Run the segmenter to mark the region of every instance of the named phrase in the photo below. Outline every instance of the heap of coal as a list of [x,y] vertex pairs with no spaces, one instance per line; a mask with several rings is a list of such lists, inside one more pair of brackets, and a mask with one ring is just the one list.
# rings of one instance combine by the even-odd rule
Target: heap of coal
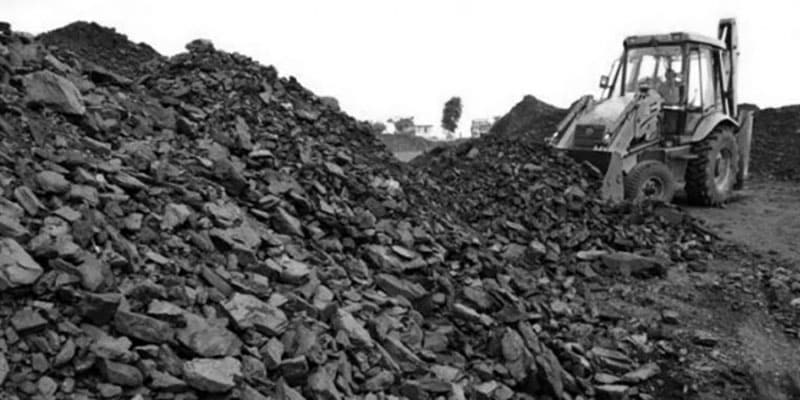
[[444,151],[427,169],[412,171],[396,162],[364,124],[340,112],[335,105],[245,56],[218,51],[206,40],[187,44],[188,52],[147,65],[145,73],[133,79],[80,62],[70,66],[24,35],[0,31],[0,347],[0,388],[9,398],[260,399],[449,399],[618,398],[651,390],[661,357],[673,357],[646,335],[650,326],[623,318],[596,298],[614,281],[661,275],[670,264],[703,257],[707,241],[670,208],[655,212],[609,208],[595,199],[597,180],[584,168],[530,143],[487,139]]
[[142,43],[135,44],[128,40],[127,36],[116,32],[113,28],[104,27],[93,22],[78,21],[55,30],[39,35],[37,39],[46,46],[52,47],[51,51],[62,61],[69,63],[76,61],[85,63],[89,62],[118,73],[128,78],[133,78],[139,75],[141,64],[163,57],[148,44]]
[[770,108],[757,110],[754,116],[754,123],[751,156],[751,168],[754,174],[782,179],[800,179],[800,105]]
[[505,115],[498,120],[491,128],[490,133],[494,135],[516,135],[523,134],[532,135],[541,140],[551,135],[555,130],[556,125],[566,116],[567,110],[558,108],[544,102],[531,95],[527,95],[518,103]]

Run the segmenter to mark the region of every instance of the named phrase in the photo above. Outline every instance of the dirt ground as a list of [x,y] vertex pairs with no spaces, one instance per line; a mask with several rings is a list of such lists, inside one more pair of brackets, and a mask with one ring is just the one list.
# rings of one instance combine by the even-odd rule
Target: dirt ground
[[394,154],[396,158],[403,162],[408,162],[415,157],[424,152],[420,151],[405,151],[403,152],[395,152]]
[[723,208],[688,208],[692,215],[706,222],[707,226],[719,233],[724,238],[736,243],[744,244],[755,250],[765,252],[794,261],[800,261],[800,183],[758,180],[748,183],[747,188],[737,194],[737,197]]
[[[656,399],[750,399],[781,400],[800,399],[800,267],[800,184],[763,181],[753,182],[724,208],[685,208],[725,241],[720,256],[694,265],[679,265],[670,270],[667,278],[632,283],[628,294],[599,300],[614,304],[628,316],[653,325],[651,333],[671,339],[655,350],[673,356],[673,362],[662,366],[663,374],[651,384]],[[664,323],[663,311],[675,312],[678,320]]]

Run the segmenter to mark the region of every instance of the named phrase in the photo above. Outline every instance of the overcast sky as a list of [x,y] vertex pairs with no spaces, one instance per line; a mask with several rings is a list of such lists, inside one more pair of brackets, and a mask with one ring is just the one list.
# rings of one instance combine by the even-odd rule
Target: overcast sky
[[470,119],[503,114],[526,93],[563,108],[583,94],[596,94],[599,76],[606,73],[613,58],[619,55],[623,38],[629,34],[656,33],[686,30],[714,36],[719,17],[737,17],[740,30],[741,101],[758,103],[761,107],[800,103],[800,2],[788,0],[726,1],[676,0],[652,2],[641,0],[568,1],[438,0],[314,0],[256,1],[234,0],[217,1],[181,0],[0,0],[0,18],[9,20],[15,29],[38,34],[81,19],[117,28],[135,42],[146,42],[166,56],[181,52],[190,40],[201,37],[211,39],[218,48],[247,54],[265,64],[275,65],[282,76],[292,75],[317,94],[336,96],[345,110],[360,119],[383,119],[396,115],[415,115],[418,122],[439,124],[443,103],[452,95],[462,96],[464,107],[461,129],[468,130]]

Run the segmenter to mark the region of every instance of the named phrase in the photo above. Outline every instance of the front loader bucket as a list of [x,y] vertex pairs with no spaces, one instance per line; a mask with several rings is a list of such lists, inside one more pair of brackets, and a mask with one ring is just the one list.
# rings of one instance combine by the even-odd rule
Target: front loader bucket
[[569,149],[564,152],[575,160],[588,166],[597,173],[598,177],[602,178],[601,198],[615,202],[622,201],[624,197],[622,158],[617,152],[573,149]]

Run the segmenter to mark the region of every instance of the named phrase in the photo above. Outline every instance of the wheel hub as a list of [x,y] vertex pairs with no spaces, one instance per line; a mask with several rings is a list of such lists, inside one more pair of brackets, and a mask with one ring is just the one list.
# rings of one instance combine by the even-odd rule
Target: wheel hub
[[647,198],[659,198],[663,197],[665,184],[664,184],[663,180],[658,177],[651,177],[642,183],[641,189],[641,193],[642,197]]

